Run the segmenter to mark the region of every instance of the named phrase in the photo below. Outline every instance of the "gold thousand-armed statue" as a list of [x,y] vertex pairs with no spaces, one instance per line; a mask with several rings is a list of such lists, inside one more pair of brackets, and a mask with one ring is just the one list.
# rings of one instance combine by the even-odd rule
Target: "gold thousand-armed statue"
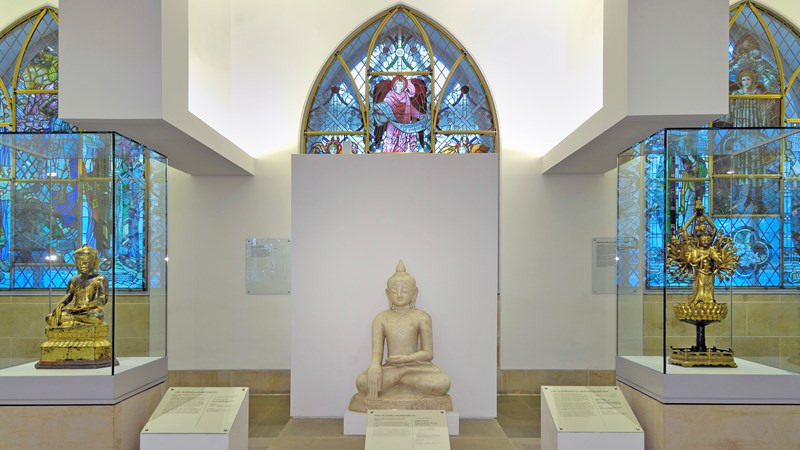
[[106,277],[98,273],[99,259],[97,250],[85,244],[74,252],[75,265],[79,273],[70,279],[64,296],[51,313],[44,318],[47,324],[45,331],[47,339],[41,346],[41,360],[36,364],[36,368],[90,368],[107,367],[113,364],[111,344],[107,337],[109,329],[108,324],[104,322],[104,307],[108,300],[108,281]]
[[695,204],[695,212],[676,235],[672,236],[667,247],[666,261],[672,272],[679,281],[691,280],[693,291],[685,303],[675,304],[674,311],[677,319],[696,326],[696,345],[688,348],[673,348],[668,362],[686,367],[699,366],[719,366],[736,367],[733,349],[707,348],[705,342],[705,325],[721,321],[727,317],[728,309],[726,304],[717,303],[714,296],[714,278],[724,279],[735,271],[739,258],[733,245],[731,237],[719,232],[710,217],[706,215],[702,201],[698,199]]

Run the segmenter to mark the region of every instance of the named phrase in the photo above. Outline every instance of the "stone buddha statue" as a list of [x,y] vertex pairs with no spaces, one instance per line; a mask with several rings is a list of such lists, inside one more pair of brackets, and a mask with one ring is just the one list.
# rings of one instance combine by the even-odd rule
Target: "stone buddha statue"
[[[414,277],[407,273],[404,264],[400,260],[394,274],[388,279],[386,293],[389,303],[389,309],[378,314],[372,322],[372,354],[369,366],[356,380],[357,393],[352,399],[349,406],[350,411],[365,412],[370,409],[411,409],[452,410],[452,400],[447,393],[450,387],[450,377],[433,364],[432,322],[428,314],[416,308],[418,289]],[[384,356],[384,346],[388,352]]]
[[109,327],[104,321],[104,307],[108,300],[108,281],[105,276],[97,273],[99,259],[97,250],[85,244],[74,252],[75,264],[79,274],[69,280],[65,295],[50,314],[45,317],[47,325],[45,332],[48,339],[41,347],[41,359],[36,368],[104,367],[111,364],[111,345],[107,338]]

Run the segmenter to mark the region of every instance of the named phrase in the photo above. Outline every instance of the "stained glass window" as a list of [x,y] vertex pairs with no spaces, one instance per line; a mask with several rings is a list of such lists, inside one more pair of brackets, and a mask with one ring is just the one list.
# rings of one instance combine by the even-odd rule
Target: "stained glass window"
[[317,80],[305,114],[304,152],[316,154],[342,153],[343,149],[355,153],[491,153],[496,151],[496,126],[493,102],[482,76],[471,58],[456,40],[430,19],[405,6],[398,6],[379,14],[346,39],[326,64]]
[[[46,153],[38,153],[30,148],[42,149],[42,134],[25,134],[12,139],[2,139],[0,146],[0,289],[64,288],[70,277],[76,274],[72,256],[75,249],[84,244],[95,246],[101,258],[100,273],[112,274],[115,288],[146,289],[146,218],[145,162],[147,149],[127,139],[114,141],[115,161],[109,159],[111,143],[71,134],[53,135]],[[80,131],[58,117],[58,12],[51,8],[43,8],[22,18],[0,34],[0,133],[14,132],[59,133]],[[112,168],[114,175],[114,208],[109,205]],[[28,140],[31,146],[10,145]]]
[[[796,139],[776,139],[774,143],[740,156],[732,146],[741,146],[748,133],[687,131],[683,137],[672,129],[668,141],[658,135],[644,142],[651,147],[639,154],[646,155],[643,197],[648,213],[645,226],[644,280],[627,280],[634,285],[643,282],[647,288],[680,285],[664,273],[664,232],[670,233],[690,216],[697,198],[708,206],[717,227],[731,234],[740,256],[740,264],[732,279],[733,286],[758,288],[771,287],[800,287],[800,200],[800,166]],[[729,113],[711,124],[719,128],[794,127],[800,123],[800,33],[781,18],[756,2],[744,1],[730,6],[728,59]],[[757,141],[768,140],[779,130],[748,130]]]

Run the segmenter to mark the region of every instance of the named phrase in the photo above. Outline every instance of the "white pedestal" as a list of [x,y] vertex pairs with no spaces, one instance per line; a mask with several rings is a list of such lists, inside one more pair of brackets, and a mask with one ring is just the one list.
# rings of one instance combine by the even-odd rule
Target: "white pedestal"
[[113,368],[79,369],[60,370],[52,369],[44,370],[35,368],[35,361],[0,370],[0,405],[114,405],[128,398],[166,381],[167,373],[167,359],[163,357],[117,357],[119,365]]
[[580,450],[590,448],[594,450],[644,450],[644,434],[640,425],[622,394],[617,387],[604,386],[600,387],[552,386],[541,386],[541,450]]
[[140,435],[140,450],[180,449],[203,450],[248,450],[248,419],[249,403],[248,388],[233,387],[223,388],[170,388],[143,429]]
[[[365,413],[357,412],[346,410],[344,414],[344,435],[365,435],[367,426],[367,414]],[[457,411],[446,412],[447,417],[448,431],[449,435],[454,436],[459,435],[459,422],[460,416]]]

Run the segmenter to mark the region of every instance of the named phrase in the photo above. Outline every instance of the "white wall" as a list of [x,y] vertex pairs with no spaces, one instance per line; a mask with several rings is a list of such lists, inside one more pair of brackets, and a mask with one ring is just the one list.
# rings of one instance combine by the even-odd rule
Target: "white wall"
[[603,175],[539,175],[541,159],[504,149],[501,168],[500,275],[501,308],[500,315],[500,367],[504,369],[614,369],[616,296],[612,295],[593,295],[591,286],[592,238],[615,236],[616,198],[616,170]]
[[433,322],[434,363],[450,376],[454,408],[464,417],[496,417],[497,302],[498,155],[414,155],[337,156],[295,155],[292,159],[292,384],[291,417],[341,417],[355,391],[355,379],[371,363],[371,321],[379,312],[387,310],[386,281],[394,272],[398,259],[403,259],[408,272],[416,278],[419,291],[416,307],[430,314]]
[[[103,0],[101,15],[94,17],[89,13],[99,7],[93,0],[74,0],[66,3],[60,11],[59,34],[59,109],[60,117],[75,118],[93,117],[97,110],[103,111],[105,118],[133,117],[145,119],[161,118],[161,9],[159,0],[141,0],[134,3],[123,0]],[[121,48],[119,41],[136,43],[129,48]],[[141,23],[149,24],[153,29],[143,29]]]
[[290,148],[256,160],[256,174],[251,177],[229,176],[190,176],[173,169],[169,175],[169,250],[168,356],[171,370],[206,369],[288,369],[290,365],[290,333],[291,303],[288,295],[247,295],[245,291],[245,242],[250,237],[290,237]]
[[[583,86],[569,81],[592,76],[597,57],[579,58],[580,53],[594,55],[597,29],[582,36],[580,26],[567,20],[567,11],[581,8],[582,1],[556,2],[540,0],[531,2],[467,0],[455,8],[447,1],[414,1],[406,2],[434,19],[460,39],[484,73],[497,106],[501,147],[500,223],[501,361],[502,368],[557,369],[565,368],[612,369],[614,362],[614,297],[590,294],[591,237],[614,236],[615,198],[613,176],[541,176],[540,155],[593,112],[591,102],[579,103]],[[278,296],[249,296],[244,293],[244,240],[248,237],[290,237],[289,155],[297,150],[303,107],[317,73],[334,49],[365,20],[395,3],[387,1],[345,0],[333,8],[317,8],[306,2],[262,2],[254,0],[231,0],[231,109],[235,119],[218,125],[248,153],[259,155],[254,179],[174,176],[170,177],[170,369],[288,369],[290,365],[290,297]],[[589,104],[581,114],[574,114],[575,106]],[[593,1],[585,0],[589,11],[596,11]],[[214,115],[193,111],[210,121]],[[586,98],[599,97],[590,90]],[[579,20],[592,24],[585,15]]]
[[34,10],[47,6],[58,8],[59,4],[58,0],[40,1],[42,0],[16,0],[3,2],[2,7],[0,10],[0,28],[5,28],[18,20],[24,15]]

